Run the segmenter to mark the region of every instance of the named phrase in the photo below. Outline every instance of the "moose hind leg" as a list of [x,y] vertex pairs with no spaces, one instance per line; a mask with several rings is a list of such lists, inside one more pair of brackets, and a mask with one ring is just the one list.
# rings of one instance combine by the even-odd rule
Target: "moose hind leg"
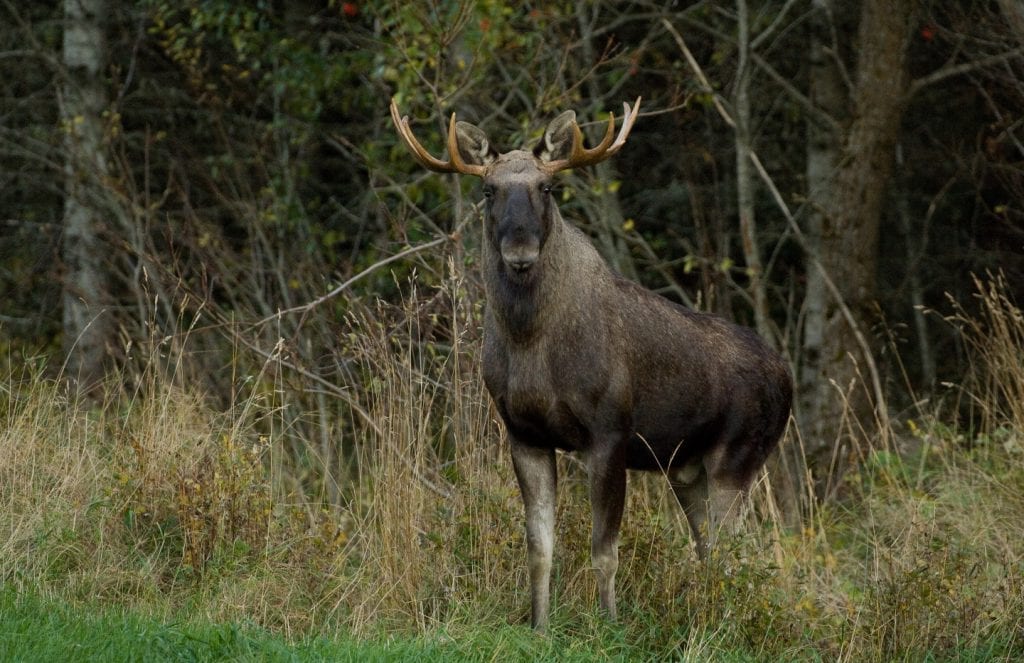
[[615,587],[615,577],[618,565],[618,541],[625,499],[626,481],[626,471],[621,447],[606,453],[591,453],[588,463],[592,516],[592,561],[597,577],[600,606],[612,620],[617,618]]
[[536,630],[545,631],[549,620],[550,596],[550,579],[553,554],[557,479],[554,449],[543,449],[527,446],[513,440],[511,446],[513,464],[525,508],[528,564],[531,592],[531,624]]
[[745,498],[753,473],[745,464],[735,462],[739,459],[730,457],[728,448],[723,446],[711,452],[704,457],[704,467],[707,478],[708,494],[707,500],[709,521],[708,526],[709,539],[708,548],[714,548],[718,538],[721,534],[732,535],[739,531]]
[[720,536],[724,535],[729,536],[736,534],[739,530],[745,490],[735,486],[730,479],[709,477],[708,484],[708,549],[714,549]]
[[698,461],[672,471],[669,475],[669,483],[686,518],[699,559],[706,559],[708,547],[708,486],[707,475],[703,467]]

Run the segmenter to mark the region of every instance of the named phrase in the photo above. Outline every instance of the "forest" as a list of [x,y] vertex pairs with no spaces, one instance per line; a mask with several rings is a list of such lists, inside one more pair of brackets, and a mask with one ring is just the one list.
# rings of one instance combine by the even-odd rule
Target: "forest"
[[[244,623],[286,637],[418,638],[460,659],[496,656],[783,660],[1011,659],[1024,653],[1024,278],[1024,6],[1016,0],[655,0],[526,2],[274,0],[64,0],[56,4],[0,0],[0,438],[0,574],[4,590],[99,610],[117,606],[160,619]],[[522,509],[502,425],[482,383],[481,189],[479,180],[425,171],[402,144],[387,108],[393,99],[430,153],[443,156],[450,114],[484,128],[502,151],[537,144],[548,121],[571,108],[592,145],[613,113],[640,97],[642,109],[625,147],[610,161],[560,174],[556,194],[563,217],[583,230],[615,271],[676,302],[749,326],[785,357],[794,375],[795,403],[786,436],[752,491],[744,531],[706,563],[698,562],[664,477],[632,475],[621,549],[619,622],[608,623],[596,608],[584,467],[570,455],[561,455],[553,630],[546,639],[531,639]]]

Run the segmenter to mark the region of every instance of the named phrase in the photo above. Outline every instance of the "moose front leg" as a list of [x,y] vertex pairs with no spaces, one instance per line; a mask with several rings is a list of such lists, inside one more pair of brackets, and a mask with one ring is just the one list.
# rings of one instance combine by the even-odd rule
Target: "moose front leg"
[[626,472],[624,458],[624,446],[613,445],[606,449],[597,448],[590,453],[587,464],[589,477],[592,515],[592,563],[596,571],[600,605],[610,619],[615,620],[617,616],[615,589],[615,577],[618,565],[618,540],[625,498],[626,482]]
[[540,632],[546,630],[549,618],[550,594],[550,579],[553,555],[557,474],[554,448],[545,449],[528,446],[513,439],[511,443],[512,460],[525,508],[528,564],[531,590],[532,627]]

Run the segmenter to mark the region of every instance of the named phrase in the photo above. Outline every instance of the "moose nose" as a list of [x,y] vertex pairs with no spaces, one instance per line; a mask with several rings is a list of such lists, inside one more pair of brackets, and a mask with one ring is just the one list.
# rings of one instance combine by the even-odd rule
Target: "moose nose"
[[516,241],[510,238],[501,242],[501,255],[504,262],[509,268],[518,273],[523,273],[529,270],[537,261],[539,257],[539,243],[533,236]]

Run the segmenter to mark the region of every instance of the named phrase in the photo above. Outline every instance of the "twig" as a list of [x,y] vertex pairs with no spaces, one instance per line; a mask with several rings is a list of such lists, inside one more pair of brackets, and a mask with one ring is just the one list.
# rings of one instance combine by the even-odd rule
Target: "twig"
[[701,85],[704,91],[711,94],[713,103],[722,118],[730,128],[735,129],[735,123],[731,115],[722,102],[721,97],[717,94],[679,32],[675,28],[667,18],[662,18],[662,23],[665,28],[673,37],[688,63]]
[[752,51],[757,50],[773,33],[782,23],[789,11],[796,2],[796,0],[788,0],[778,12],[773,22],[764,29],[753,40],[750,47]]
[[866,338],[841,294],[822,263],[811,247],[770,176],[765,169],[756,153],[751,150],[750,157],[755,167],[787,221],[801,248],[819,274],[854,334],[868,367],[879,415],[882,421],[888,420],[887,408],[879,372]]
[[945,67],[912,81],[907,92],[907,98],[912,97],[926,87],[951,77],[957,76],[1004,62],[1018,56],[1024,55],[1024,48],[1017,48],[1006,52],[953,66]]
[[[812,101],[781,74],[763,57],[755,51],[765,33],[761,33],[758,37],[753,40],[749,55],[751,61],[789,95],[808,115],[815,122],[834,131],[838,131],[840,126],[838,121],[820,108],[816,107]],[[731,35],[720,32],[701,22],[687,18],[686,23],[720,40],[727,41],[739,47],[737,40]],[[675,40],[686,56],[689,52],[684,43],[680,44],[679,39]],[[708,82],[701,73],[701,82],[705,89],[710,89]],[[687,58],[693,70],[695,61],[690,53]],[[731,117],[723,116],[729,126],[733,126]],[[673,36],[677,33],[670,29]],[[783,12],[787,11],[784,7]]]
[[423,244],[406,248],[398,253],[378,261],[342,283],[327,293],[308,303],[279,311],[252,324],[252,327],[259,326],[279,319],[283,316],[295,313],[305,313],[342,293],[358,281],[386,265],[435,247],[449,241],[453,241],[457,237],[457,233],[440,237]]

